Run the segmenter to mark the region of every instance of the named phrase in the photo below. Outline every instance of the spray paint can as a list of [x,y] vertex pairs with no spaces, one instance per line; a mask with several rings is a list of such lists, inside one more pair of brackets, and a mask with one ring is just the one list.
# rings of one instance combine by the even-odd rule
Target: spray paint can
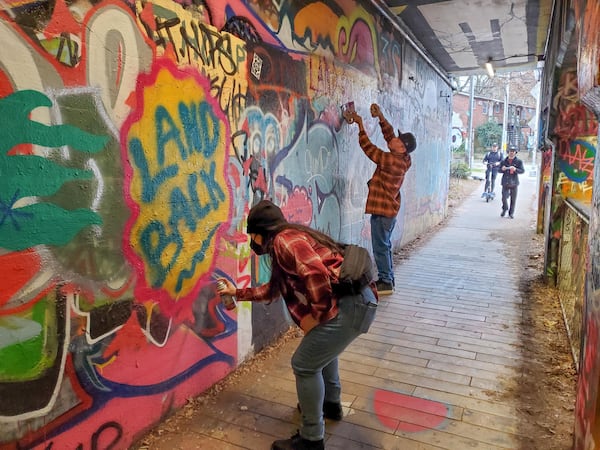
[[[235,309],[237,305],[235,296],[228,294],[220,293],[222,303],[227,310],[231,310]],[[218,280],[220,281],[217,281],[217,291],[219,291],[226,288],[226,284],[222,280]]]

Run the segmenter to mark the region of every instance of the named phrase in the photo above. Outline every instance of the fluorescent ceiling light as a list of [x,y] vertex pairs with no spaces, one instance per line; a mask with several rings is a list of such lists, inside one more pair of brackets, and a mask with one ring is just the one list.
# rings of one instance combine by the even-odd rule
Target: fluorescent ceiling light
[[490,78],[493,78],[494,76],[494,69],[492,63],[492,59],[490,58],[485,64],[485,68],[487,73]]

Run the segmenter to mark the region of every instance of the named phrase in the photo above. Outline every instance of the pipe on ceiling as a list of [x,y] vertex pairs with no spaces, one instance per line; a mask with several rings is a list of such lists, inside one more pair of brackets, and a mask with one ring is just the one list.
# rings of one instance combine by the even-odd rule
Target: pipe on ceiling
[[451,89],[453,85],[449,78],[448,74],[443,72],[421,48],[405,30],[401,27],[397,17],[391,12],[386,4],[381,0],[369,0],[372,5],[376,8],[381,15],[385,17],[411,46],[427,63],[432,68],[433,68],[436,72]]

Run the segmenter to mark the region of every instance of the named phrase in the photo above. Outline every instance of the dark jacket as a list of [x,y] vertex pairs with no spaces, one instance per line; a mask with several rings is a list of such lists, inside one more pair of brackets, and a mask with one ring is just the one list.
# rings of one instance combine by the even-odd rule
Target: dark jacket
[[498,151],[494,152],[492,151],[488,151],[485,155],[483,161],[484,164],[488,164],[491,165],[491,169],[496,171],[500,168],[500,164],[496,164],[502,162],[503,156],[502,152],[498,150]]
[[[524,166],[522,160],[515,156],[511,161],[508,156],[502,161],[500,167],[500,171],[502,174],[502,178],[501,182],[502,186],[511,187],[519,185],[519,180],[518,175],[525,172]],[[516,168],[515,172],[511,174],[508,168],[512,166]],[[506,170],[502,170],[505,168],[506,166]]]

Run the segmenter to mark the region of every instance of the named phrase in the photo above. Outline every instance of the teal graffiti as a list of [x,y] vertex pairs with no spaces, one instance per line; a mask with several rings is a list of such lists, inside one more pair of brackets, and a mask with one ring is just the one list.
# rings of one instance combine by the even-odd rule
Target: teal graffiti
[[567,151],[559,154],[558,163],[560,170],[566,175],[568,179],[576,183],[584,183],[593,174],[595,154],[595,145],[584,140],[574,139],[569,144]]
[[87,153],[94,153],[102,150],[108,140],[107,136],[98,136],[88,133],[70,125],[53,125],[49,126],[33,121],[29,117],[32,110],[38,107],[52,107],[52,101],[42,93],[31,90],[22,90],[0,99],[0,117],[4,118],[0,123],[0,247],[11,250],[22,250],[39,244],[62,245],[66,244],[83,228],[89,225],[102,223],[101,218],[94,212],[88,209],[66,210],[52,203],[41,202],[16,206],[19,200],[30,197],[48,196],[54,194],[67,182],[92,178],[92,173],[87,170],[66,168],[48,159],[34,155],[9,155],[10,149],[20,144],[34,144],[52,148],[66,146]]

